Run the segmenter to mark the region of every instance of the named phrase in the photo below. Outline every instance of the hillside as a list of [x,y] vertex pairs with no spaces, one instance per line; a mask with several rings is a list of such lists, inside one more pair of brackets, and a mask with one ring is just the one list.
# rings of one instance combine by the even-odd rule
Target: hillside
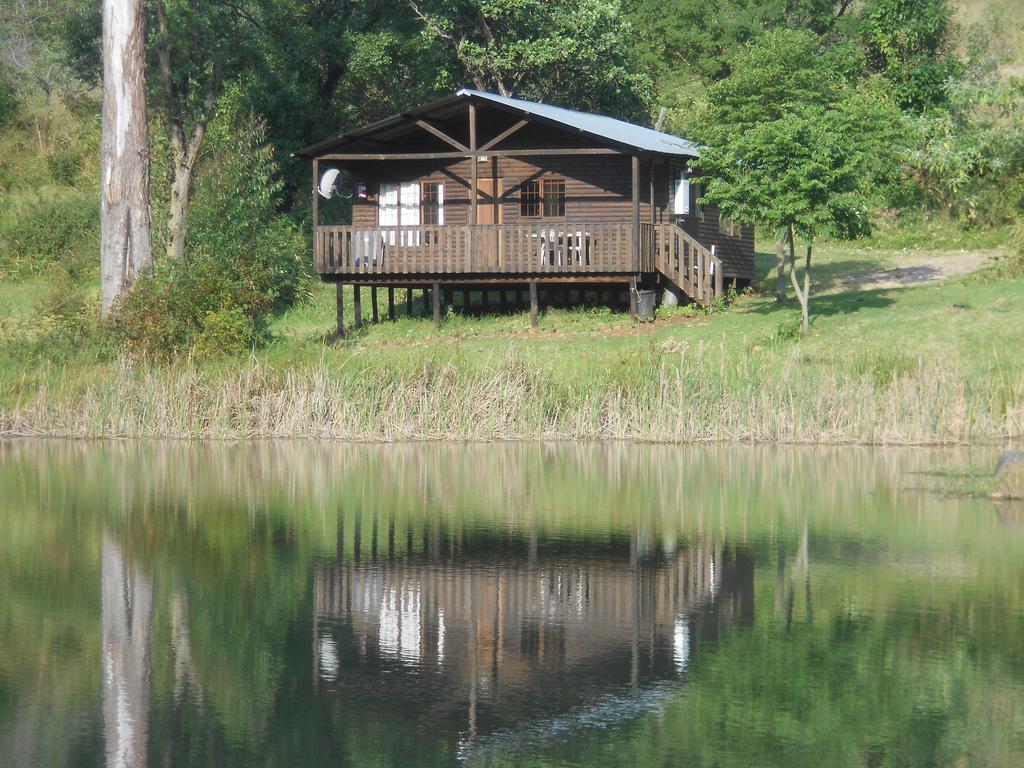
[[955,18],[965,32],[973,28],[989,30],[991,38],[996,45],[996,53],[1001,65],[1001,71],[1008,75],[1024,76],[1024,3],[1020,0],[954,0]]

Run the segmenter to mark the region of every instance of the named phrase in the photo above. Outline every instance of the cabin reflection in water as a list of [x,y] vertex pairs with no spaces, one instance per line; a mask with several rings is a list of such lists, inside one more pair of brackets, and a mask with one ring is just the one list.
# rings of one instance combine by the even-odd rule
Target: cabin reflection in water
[[317,567],[314,574],[313,671],[315,686],[343,697],[405,701],[408,717],[436,728],[440,717],[464,739],[577,713],[611,695],[628,694],[681,677],[698,640],[714,640],[732,624],[753,622],[753,559],[745,551],[701,542],[685,547],[643,541],[636,536],[597,543],[557,541],[546,547],[534,535],[449,539],[437,535],[400,555],[360,557],[357,531],[355,547],[340,540],[336,562]]

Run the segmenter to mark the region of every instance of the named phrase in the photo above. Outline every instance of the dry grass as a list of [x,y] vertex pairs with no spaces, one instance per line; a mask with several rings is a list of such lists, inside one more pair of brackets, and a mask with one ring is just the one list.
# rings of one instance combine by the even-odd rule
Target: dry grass
[[0,435],[17,436],[216,438],[305,437],[368,441],[440,440],[623,439],[668,442],[739,441],[799,443],[948,444],[1002,439],[1024,435],[1024,377],[1016,367],[1006,374],[967,375],[947,364],[919,363],[887,370],[871,365],[861,372],[811,365],[796,349],[768,361],[749,354],[735,360],[720,349],[702,347],[696,350],[653,350],[615,367],[581,376],[558,376],[510,355],[492,367],[473,367],[454,359],[433,358],[405,367],[383,362],[359,369],[318,364],[279,372],[256,360],[226,372],[214,372],[192,363],[163,368],[121,360],[101,382],[79,391],[65,384],[46,383],[0,412]]

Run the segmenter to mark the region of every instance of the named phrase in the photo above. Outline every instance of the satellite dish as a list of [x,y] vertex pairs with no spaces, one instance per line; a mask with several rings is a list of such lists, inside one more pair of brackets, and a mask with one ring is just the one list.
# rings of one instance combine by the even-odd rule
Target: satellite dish
[[335,190],[336,184],[341,170],[336,168],[332,168],[325,171],[321,176],[318,187],[318,191],[321,196],[327,199],[331,198]]

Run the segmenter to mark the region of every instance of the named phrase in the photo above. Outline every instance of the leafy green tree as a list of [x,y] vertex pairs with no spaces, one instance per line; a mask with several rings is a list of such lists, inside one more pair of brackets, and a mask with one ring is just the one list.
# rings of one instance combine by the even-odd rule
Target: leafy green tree
[[[834,67],[823,65],[819,39],[812,32],[792,30],[777,30],[766,34],[754,43],[734,50],[729,66],[731,75],[713,85],[708,94],[708,105],[683,129],[711,147],[724,147],[750,130],[764,123],[780,120],[797,105],[825,106],[835,98],[837,86]],[[785,227],[772,226],[776,234],[775,249],[777,264],[776,299],[781,303],[785,298]],[[748,219],[762,223],[760,219]]]
[[[700,136],[706,145],[698,164],[704,186],[704,202],[718,205],[724,215],[763,226],[779,235],[776,248],[781,261],[784,256],[782,242],[788,245],[791,281],[801,305],[803,329],[809,326],[810,265],[814,239],[824,234],[851,236],[867,232],[870,194],[875,182],[893,173],[900,154],[901,116],[881,89],[871,83],[849,83],[843,80],[833,60],[820,52],[818,37],[808,32],[786,31],[769,32],[745,48],[732,60],[732,74],[708,89],[708,106],[699,122]],[[797,278],[795,244],[798,235],[807,241],[802,283]]]
[[922,111],[945,102],[946,83],[961,72],[961,66],[950,51],[950,35],[952,24],[952,12],[946,0],[872,0],[863,14],[863,36],[869,66],[892,83],[898,104],[904,109]]
[[179,261],[185,256],[188,211],[191,202],[193,175],[208,127],[227,77],[238,72],[246,62],[251,50],[249,27],[242,22],[249,10],[244,3],[198,3],[191,0],[151,0],[152,14],[150,48],[158,76],[153,79],[159,83],[159,96],[153,99],[168,133],[170,152],[170,195],[165,240],[167,253]]
[[633,53],[632,30],[616,0],[552,0],[543,4],[518,0],[407,0],[429,38],[451,49],[459,69],[450,75],[457,79],[468,78],[476,88],[538,100],[558,102],[581,108],[637,118],[648,114],[651,83],[641,72]]
[[739,48],[768,31],[775,29],[806,29],[822,35],[837,33],[851,17],[852,0],[723,0],[713,3],[702,0],[631,0],[627,6],[629,17],[636,31],[639,54],[646,71],[656,79],[659,97],[670,107],[679,107],[680,92],[701,90],[704,83],[721,79],[729,73],[731,59]]
[[452,55],[423,35],[421,24],[409,11],[405,0],[318,0],[309,3],[292,0],[259,0],[258,13],[250,19],[257,52],[242,81],[244,103],[266,119],[268,134],[276,148],[285,182],[283,204],[300,218],[308,214],[309,163],[290,155],[297,149],[351,127],[374,121],[436,97],[440,89],[452,88],[441,76]]

